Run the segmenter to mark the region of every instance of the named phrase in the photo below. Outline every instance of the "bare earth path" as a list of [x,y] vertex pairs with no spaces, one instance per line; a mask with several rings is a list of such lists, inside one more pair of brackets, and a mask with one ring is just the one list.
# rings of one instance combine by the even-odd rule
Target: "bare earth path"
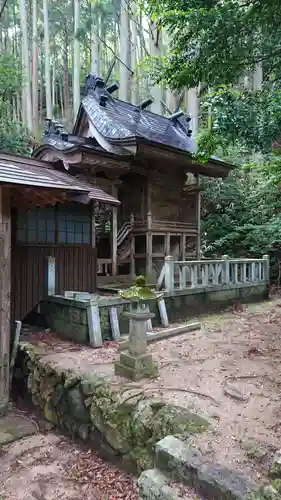
[[[75,444],[69,439],[52,432],[40,432],[37,426],[37,415],[16,410],[12,410],[9,415],[9,419],[14,421],[10,428],[22,420],[21,424],[23,432],[25,425],[35,428],[35,434],[27,436],[8,444],[0,446],[0,500],[139,500],[136,485],[136,478],[113,465],[104,461],[91,450],[83,450],[81,446]],[[193,490],[183,486],[171,484],[181,500],[202,500]]]
[[0,450],[0,500],[113,500],[117,499],[128,500],[135,500],[139,498],[136,492],[136,480],[132,476],[105,462],[90,452],[84,451],[69,440],[50,432],[46,434],[40,432],[36,434],[4,446]]
[[[212,424],[211,430],[194,438],[194,444],[211,459],[258,479],[265,475],[271,456],[280,445],[281,431],[281,401],[280,397],[281,379],[280,365],[281,353],[281,299],[249,307],[240,313],[234,314],[230,312],[202,319],[202,330],[193,332],[155,343],[150,348],[159,366],[159,377],[152,381],[145,381],[141,384],[146,394],[159,394],[172,403],[190,408],[208,418]],[[45,436],[40,434],[30,439],[38,439],[39,455],[34,452],[24,452],[24,462],[18,449],[19,443],[15,443],[5,451],[2,458],[7,469],[0,467],[0,478],[8,499],[69,499],[118,498],[134,500],[135,483],[131,476],[122,474],[118,480],[108,465],[102,465],[110,478],[103,497],[97,496],[101,493],[92,489],[98,487],[98,476],[94,476],[90,491],[86,480],[83,484],[83,477],[77,481],[77,463],[89,460],[89,456],[70,443],[52,434]],[[48,351],[48,356],[61,366],[83,371],[97,370],[114,382],[125,383],[123,379],[115,377],[112,361],[119,357],[115,344],[98,350],[61,341],[51,334],[32,335],[30,340]],[[23,496],[18,494],[17,474],[23,466],[22,479],[27,488],[27,478],[34,473],[34,459],[36,471],[46,471],[50,459],[51,467],[55,467],[55,477],[63,471],[63,485],[58,484],[59,491],[55,490],[57,482],[47,481],[47,488],[55,488],[44,496]],[[120,481],[122,493],[110,493],[111,483],[116,488]],[[123,483],[129,488],[129,496],[125,496]],[[63,493],[66,484],[69,489],[68,494]],[[187,494],[183,498],[196,498]],[[141,383],[129,383],[132,387]],[[17,452],[20,456],[17,466]],[[42,459],[42,449],[46,454]],[[102,472],[102,480],[107,475]],[[9,466],[12,473],[9,478]]]

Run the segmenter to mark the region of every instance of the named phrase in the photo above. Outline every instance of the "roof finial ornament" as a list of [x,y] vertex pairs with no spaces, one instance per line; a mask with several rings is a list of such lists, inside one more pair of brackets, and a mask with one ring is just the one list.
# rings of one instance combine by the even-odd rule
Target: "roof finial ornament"
[[85,81],[85,88],[84,92],[86,96],[89,92],[90,91],[95,91],[96,88],[104,88],[104,81],[101,77],[97,76],[92,73],[90,73],[86,76]]
[[152,97],[150,97],[140,103],[138,106],[140,110],[146,109],[147,107],[151,105],[154,101]]
[[[178,106],[174,112],[171,111],[171,110],[166,104],[163,100],[160,101],[165,111],[167,111],[169,114],[168,119],[172,120],[170,121],[175,121],[184,116],[186,122],[188,123],[191,121],[191,117],[189,115],[185,115],[184,112],[179,109],[179,107]],[[186,130],[186,133],[187,137],[191,137],[192,133],[192,130],[188,128],[188,130]]]
[[56,121],[46,117],[45,122],[44,136],[56,135],[60,135],[64,128],[63,125]]

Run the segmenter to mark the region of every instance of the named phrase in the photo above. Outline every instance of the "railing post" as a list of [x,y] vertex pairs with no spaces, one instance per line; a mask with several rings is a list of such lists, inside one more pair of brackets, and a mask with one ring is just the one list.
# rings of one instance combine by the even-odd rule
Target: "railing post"
[[222,258],[222,260],[226,261],[224,263],[224,280],[224,284],[228,285],[230,281],[230,273],[229,256],[227,255],[223,255]]
[[172,292],[174,291],[174,265],[173,256],[170,255],[165,257],[165,290]]
[[266,254],[262,256],[264,263],[264,280],[268,282],[270,277],[270,259],[269,255]]
[[44,297],[46,298],[51,295],[55,295],[56,293],[56,274],[55,257],[49,256],[45,258],[44,267]]
[[99,312],[98,299],[96,295],[92,295],[87,305],[88,332],[89,334],[89,342],[92,347],[101,347],[103,343]]
[[147,221],[148,231],[152,230],[151,229],[152,223],[152,215],[149,211],[147,214]]

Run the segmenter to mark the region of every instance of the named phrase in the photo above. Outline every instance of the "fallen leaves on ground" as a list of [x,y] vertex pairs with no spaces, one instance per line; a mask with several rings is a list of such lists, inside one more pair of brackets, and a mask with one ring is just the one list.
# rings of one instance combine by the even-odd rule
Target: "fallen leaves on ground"
[[70,466],[66,472],[69,479],[78,483],[89,486],[98,490],[101,495],[101,499],[108,500],[139,500],[139,495],[137,494],[136,483],[132,475],[127,474],[111,464],[105,462],[100,458],[92,454],[91,451],[83,453],[79,453],[74,461],[68,465]]

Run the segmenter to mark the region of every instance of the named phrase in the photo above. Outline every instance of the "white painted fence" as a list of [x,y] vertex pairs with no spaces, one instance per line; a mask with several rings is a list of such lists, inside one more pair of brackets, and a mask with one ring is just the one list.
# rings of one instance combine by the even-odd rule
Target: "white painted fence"
[[164,264],[157,282],[157,289],[164,289],[171,292],[175,290],[181,290],[193,288],[228,285],[253,283],[254,284],[264,283],[269,281],[269,256],[265,255],[259,259],[232,259],[225,255],[221,259],[215,260],[187,261],[174,261],[172,256],[166,256]]

